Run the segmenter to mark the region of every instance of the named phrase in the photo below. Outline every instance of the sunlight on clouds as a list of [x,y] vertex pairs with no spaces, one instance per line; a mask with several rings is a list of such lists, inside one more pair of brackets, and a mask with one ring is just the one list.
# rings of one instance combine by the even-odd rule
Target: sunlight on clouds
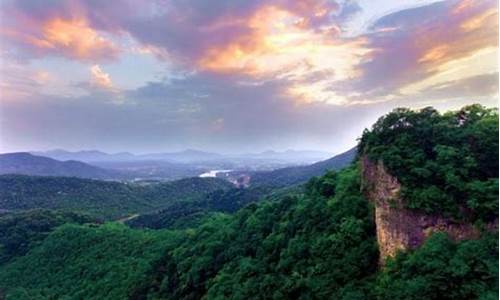
[[446,44],[444,44],[432,48],[421,58],[420,58],[418,62],[421,63],[430,63],[434,62],[439,61],[445,58],[450,50],[450,46]]
[[96,31],[89,27],[85,19],[65,20],[57,18],[47,22],[43,28],[44,40],[41,41],[47,46],[45,47],[64,49],[72,56],[83,59],[89,59],[104,53],[106,51],[116,51],[115,46],[109,41],[98,35]]
[[19,28],[9,28],[5,27],[0,29],[0,35],[16,41],[34,49],[36,53],[43,54],[49,53],[63,55],[70,58],[87,61],[92,61],[107,60],[115,58],[119,50],[117,46],[90,27],[86,19],[82,18],[69,19],[57,18],[53,18],[45,21],[41,20],[34,20],[24,21],[28,27],[24,31]]
[[[213,3],[214,11],[206,11],[206,6],[196,2],[173,2],[168,5],[159,2],[153,13],[147,4],[122,2],[123,12],[114,5],[103,5],[98,9],[86,2],[77,0],[68,2],[49,3],[46,9],[30,11],[31,6],[12,3],[11,11],[1,14],[12,18],[0,31],[0,37],[6,40],[22,60],[36,60],[51,56],[63,56],[63,60],[79,62],[83,78],[64,78],[66,89],[70,88],[88,93],[108,93],[116,98],[146,83],[176,77],[182,79],[197,73],[205,73],[210,77],[238,81],[241,86],[254,86],[258,90],[268,82],[274,82],[278,87],[270,92],[277,97],[284,96],[293,103],[306,104],[317,102],[342,106],[390,101],[397,102],[401,95],[413,95],[423,92],[430,87],[476,75],[496,72],[498,23],[498,5],[493,0],[411,1],[412,5],[386,4],[387,8],[371,20],[365,19],[364,31],[348,32],[354,16],[363,15],[363,8],[353,9],[348,1],[313,0],[256,2],[251,5]],[[30,84],[43,84],[44,75],[39,73],[38,78],[31,78]],[[112,62],[105,67],[114,77],[101,69],[102,64]],[[146,68],[143,63],[160,66]]]
[[476,0],[461,0],[452,11],[453,14],[459,14],[473,7],[475,1],[478,1]]
[[294,98],[300,103],[310,103],[315,101],[322,102],[339,105],[347,104],[346,97],[339,97],[334,91],[328,90],[329,81],[319,81],[319,82],[304,84],[292,85],[287,91],[288,94]]
[[[366,40],[362,38],[347,40],[336,39],[335,35],[340,29],[333,24],[316,29],[307,27],[306,19],[296,16],[292,12],[272,6],[265,6],[259,10],[247,21],[249,26],[252,30],[251,34],[239,37],[227,44],[209,48],[198,62],[201,68],[215,72],[228,73],[242,73],[256,78],[271,76],[293,80],[294,84],[287,90],[290,95],[298,96],[300,101],[304,102],[319,101],[327,101],[333,104],[342,104],[344,100],[336,96],[334,92],[326,90],[328,85],[332,80],[344,80],[361,76],[360,70],[355,67],[369,51]],[[328,79],[320,79],[314,82],[307,82],[303,79],[310,73],[330,70]],[[320,16],[326,14],[324,10],[319,9],[315,14]]]
[[474,17],[467,20],[462,24],[461,25],[461,29],[467,32],[475,30],[485,26],[487,27],[494,26],[498,26],[498,12],[497,8],[492,8],[488,10],[487,10],[479,15],[475,16]]
[[95,85],[96,86],[106,89],[112,89],[113,85],[109,74],[108,74],[103,71],[102,70],[99,65],[94,65],[90,68],[91,76],[91,83]]
[[[207,50],[199,62],[201,68],[217,72],[239,72],[255,76],[261,76],[292,69],[296,71],[300,70],[299,66],[306,67],[308,72],[323,69],[334,69],[336,78],[341,79],[357,76],[357,72],[353,65],[358,63],[361,55],[368,51],[365,47],[366,41],[361,39],[351,42],[339,41],[333,41],[329,31],[331,26],[325,28],[318,32],[300,25],[304,18],[299,18],[287,11],[272,6],[261,9],[252,17],[248,20],[249,28],[253,29],[252,34],[239,37],[227,44],[213,47]],[[292,71],[290,75],[298,75]]]
[[401,88],[400,92],[405,95],[412,95],[417,94],[427,88],[440,84],[478,75],[497,72],[498,58],[499,53],[497,47],[490,47],[477,51],[469,56],[450,61],[438,66],[436,70],[436,74],[418,82],[410,84]]

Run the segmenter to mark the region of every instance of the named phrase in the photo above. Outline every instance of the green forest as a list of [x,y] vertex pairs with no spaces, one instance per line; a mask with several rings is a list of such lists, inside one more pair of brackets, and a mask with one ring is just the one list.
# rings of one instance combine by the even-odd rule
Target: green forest
[[404,188],[403,194],[409,208],[471,220],[494,220],[498,215],[498,158],[499,154],[498,135],[498,111],[494,109],[487,109],[478,105],[470,105],[458,111],[441,114],[431,107],[416,111],[405,109],[397,109],[377,121],[371,131],[365,131],[359,145],[360,153],[367,154],[373,161],[382,160],[391,173],[398,178]]
[[[311,178],[304,184],[275,188],[265,185],[236,190],[218,181],[184,185],[184,189],[167,184],[154,187],[136,187],[100,181],[69,179],[65,189],[57,184],[37,184],[39,180],[56,180],[33,177],[1,177],[1,198],[13,211],[0,216],[0,299],[208,299],[498,299],[498,230],[487,229],[486,224],[498,222],[498,111],[474,105],[443,114],[430,107],[419,111],[397,109],[379,119],[371,129],[363,132],[358,147],[357,157],[348,167]],[[443,216],[473,224],[480,233],[475,239],[456,241],[443,232],[433,233],[416,249],[401,252],[380,265],[373,203],[365,194],[360,161],[362,157],[381,162],[401,183],[406,207],[417,212]],[[91,193],[103,188],[110,196],[108,202],[98,201]],[[134,213],[142,215],[124,223],[112,219]],[[38,206],[44,210],[28,210]],[[80,183],[87,187],[76,188]]]
[[70,177],[49,177],[18,175],[0,175],[0,207],[7,210],[17,211],[35,208],[51,209],[84,213],[102,220],[112,220],[126,217],[132,214],[149,212],[177,202],[187,203],[192,202],[200,202],[209,194],[216,191],[220,192],[232,189],[233,185],[224,180],[216,178],[189,178],[163,183],[143,186],[138,184],[103,181]]

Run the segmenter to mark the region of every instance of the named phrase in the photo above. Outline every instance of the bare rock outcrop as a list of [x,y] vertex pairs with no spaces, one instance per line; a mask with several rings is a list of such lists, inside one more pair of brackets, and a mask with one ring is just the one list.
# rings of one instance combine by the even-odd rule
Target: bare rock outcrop
[[365,156],[361,160],[362,168],[363,188],[368,199],[374,203],[375,209],[375,217],[377,240],[379,245],[380,259],[380,263],[383,265],[388,257],[393,257],[398,251],[413,249],[421,245],[430,234],[437,231],[446,232],[452,239],[457,240],[471,239],[479,237],[480,231],[471,224],[467,223],[459,223],[453,220],[434,215],[428,215],[405,208],[403,204],[403,200],[400,194],[401,186],[397,179],[389,174],[381,161],[375,163],[371,161]]

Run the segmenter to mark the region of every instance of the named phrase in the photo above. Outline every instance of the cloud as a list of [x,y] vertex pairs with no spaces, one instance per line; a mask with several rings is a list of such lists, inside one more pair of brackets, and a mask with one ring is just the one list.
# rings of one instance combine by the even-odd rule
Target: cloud
[[6,61],[2,63],[0,75],[0,103],[7,101],[15,101],[24,98],[29,97],[38,91],[38,92],[43,89],[47,90],[47,89],[56,83],[55,75],[46,70],[38,68],[29,68],[25,65],[20,65],[13,62]]
[[107,61],[116,59],[120,51],[119,47],[101,33],[92,28],[88,21],[74,1],[62,2],[67,4],[63,7],[50,7],[56,2],[48,3],[43,9],[35,4],[28,4],[22,0],[18,2],[8,2],[3,4],[0,16],[4,19],[0,33],[2,40],[18,51],[17,58],[26,58],[41,57],[49,55],[62,56],[72,59],[88,62]]
[[114,87],[113,86],[110,75],[102,70],[99,65],[94,65],[90,68],[91,76],[91,84],[98,87],[106,89],[111,89]]
[[[19,101],[4,101],[15,96],[3,96],[2,139],[11,145],[32,145],[35,140],[56,147],[92,147],[115,150],[146,150],[199,147],[225,151],[276,148],[321,148],[339,152],[355,144],[354,139],[381,114],[397,106],[419,107],[443,101],[442,108],[475,101],[491,104],[497,95],[498,7],[494,0],[474,1],[443,1],[394,12],[376,20],[361,34],[354,36],[345,31],[361,9],[356,1],[305,0],[301,1],[270,0],[245,1],[172,0],[142,1],[125,0],[107,1],[81,0],[39,1],[6,1],[0,10],[2,19],[1,39],[20,60],[56,56],[80,62],[74,65],[83,74],[74,81],[64,78],[68,87],[79,87],[80,94],[50,93],[39,88],[44,79],[43,68],[33,68],[29,73],[9,72],[2,65],[2,73],[7,74],[10,91],[23,92],[16,96]],[[139,88],[127,88],[125,75],[137,75],[134,68],[124,69],[119,60],[134,60],[134,55],[152,55],[160,61],[168,61],[167,70]]]
[[[342,89],[362,93],[368,98],[384,97],[391,94],[396,95],[403,89],[410,85],[434,76],[451,72],[455,61],[461,60],[463,66],[467,66],[471,71],[478,67],[473,64],[468,64],[465,60],[485,49],[498,49],[498,11],[497,2],[493,0],[475,1],[461,1],[445,1],[400,11],[383,17],[376,21],[371,27],[371,32],[364,35],[369,41],[368,47],[374,49],[357,68],[363,75],[352,81],[340,83]],[[496,61],[489,56],[489,63],[496,68]],[[440,80],[449,81],[444,76],[440,76]],[[430,86],[438,82],[429,82]]]
[[498,94],[498,85],[499,77],[498,73],[491,73],[489,74],[483,74],[450,81],[437,83],[429,87],[422,91],[422,95],[425,95],[426,98],[433,99],[467,98],[475,102],[475,98],[487,96],[496,97]]
[[[41,94],[33,95],[26,102],[12,101],[3,105],[3,125],[2,140],[9,145],[26,145],[41,142],[47,147],[56,146],[74,148],[78,145],[114,150],[123,150],[124,145],[131,151],[150,151],[154,149],[176,149],[189,147],[209,149],[220,151],[242,151],[295,148],[319,148],[341,151],[355,143],[351,136],[356,136],[373,121],[371,114],[374,110],[357,107],[341,108],[323,103],[295,103],[292,98],[282,92],[287,86],[286,81],[277,79],[263,82],[258,86],[241,84],[240,77],[199,73],[180,78],[151,83],[141,88],[123,92],[125,100],[119,106],[108,100],[109,95],[100,93],[71,97]],[[14,134],[22,129],[23,135]],[[354,113],[358,118],[352,119]]]
[[[44,6],[28,0],[8,2],[5,10],[16,19],[8,21],[4,35],[39,54],[56,53],[70,58],[91,61],[103,61],[116,58],[120,50],[109,37],[116,39],[128,35],[138,44],[129,49],[134,53],[151,54],[161,60],[165,60],[189,71],[244,75],[256,82],[270,78],[285,78],[289,81],[286,93],[295,97],[295,101],[307,102],[316,101],[339,105],[345,105],[390,99],[417,82],[446,71],[442,66],[453,61],[467,57],[486,47],[498,47],[498,8],[495,0],[469,1],[444,1],[394,12],[375,21],[364,34],[352,37],[344,34],[344,27],[361,9],[357,1],[303,0],[299,1],[271,0],[215,2],[207,0],[186,0],[139,2],[126,0],[104,1],[77,0],[47,2]],[[312,81],[310,74],[330,74]],[[12,28],[24,30],[9,32]]]

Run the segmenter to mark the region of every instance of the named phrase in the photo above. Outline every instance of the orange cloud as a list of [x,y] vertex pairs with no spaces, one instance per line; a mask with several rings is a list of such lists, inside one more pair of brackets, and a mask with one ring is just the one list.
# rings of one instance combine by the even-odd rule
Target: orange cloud
[[424,53],[423,57],[419,58],[419,63],[430,63],[439,61],[445,58],[447,54],[448,54],[450,50],[450,46],[446,44],[442,44],[444,45],[439,45],[431,48],[431,49]]
[[5,28],[0,30],[0,34],[15,40],[35,49],[38,53],[50,53],[63,55],[75,59],[86,61],[97,61],[113,59],[118,54],[119,50],[117,46],[90,27],[87,21],[83,18],[74,18],[70,19],[56,18],[44,21],[28,20],[24,20],[25,24],[31,26],[22,30]]
[[[458,3],[449,18],[457,24],[441,28],[439,30],[431,28],[421,34],[418,42],[424,50],[419,62],[426,64],[431,68],[435,68],[445,63],[471,55],[481,49],[492,47],[498,47],[498,8],[495,6],[473,7],[474,3],[467,0]],[[468,10],[474,9],[472,12]]]
[[61,51],[74,58],[85,60],[93,60],[114,54],[117,50],[113,43],[98,35],[96,31],[89,27],[87,23],[84,19],[65,20],[57,18],[45,23],[42,30],[44,38],[44,42],[46,42],[47,46]]
[[482,28],[486,27],[497,26],[498,28],[498,12],[497,8],[492,8],[483,12],[478,15],[468,19],[464,21],[461,25],[461,29],[466,32],[468,32]]
[[[234,25],[243,23],[248,32],[236,37],[224,44],[212,46],[205,50],[197,63],[200,68],[216,72],[236,72],[253,75],[263,75],[290,68],[290,66],[307,63],[316,67],[317,63],[324,64],[324,56],[330,51],[338,52],[336,48],[347,50],[355,54],[363,51],[362,43],[342,42],[338,39],[334,41],[336,35],[341,29],[335,24],[323,25],[319,27],[313,27],[309,25],[312,17],[304,16],[305,10],[305,4],[292,9],[288,9],[271,5],[263,6],[245,20],[238,19],[231,22],[220,20],[213,27],[219,27],[227,24]],[[325,7],[316,5],[309,8],[308,13],[314,17],[323,17],[329,12]],[[329,67],[339,68],[338,64],[328,66]],[[326,60],[332,63],[332,58]],[[348,59],[349,64],[352,59]],[[345,65],[340,68],[345,69]]]
[[[328,99],[332,103],[340,103],[344,101],[335,97],[331,91],[326,91],[329,82],[333,80],[342,80],[356,77],[362,75],[356,67],[366,54],[371,51],[367,46],[367,39],[359,38],[351,40],[340,40],[335,33],[340,31],[337,25],[329,23],[318,27],[309,27],[310,19],[299,14],[294,11],[275,6],[263,6],[245,20],[233,20],[239,24],[244,23],[246,27],[250,29],[247,33],[236,37],[224,44],[212,46],[206,50],[198,61],[198,66],[205,70],[222,73],[237,73],[249,75],[254,77],[271,76],[285,77],[294,82],[286,93],[301,98],[300,102],[323,101]],[[306,77],[313,72],[329,73],[329,78],[318,78],[319,82],[307,82]],[[309,11],[314,16],[324,16],[327,12],[323,7],[319,6]],[[220,25],[228,22],[219,21]]]
[[448,23],[430,27],[419,33],[415,40],[421,51],[416,68],[421,68],[427,76],[423,76],[416,81],[407,84],[400,87],[400,93],[405,94],[416,94],[430,87],[446,82],[455,82],[471,76],[476,76],[487,73],[493,73],[498,71],[498,7],[494,1],[485,2],[464,0],[453,6],[448,16]]

